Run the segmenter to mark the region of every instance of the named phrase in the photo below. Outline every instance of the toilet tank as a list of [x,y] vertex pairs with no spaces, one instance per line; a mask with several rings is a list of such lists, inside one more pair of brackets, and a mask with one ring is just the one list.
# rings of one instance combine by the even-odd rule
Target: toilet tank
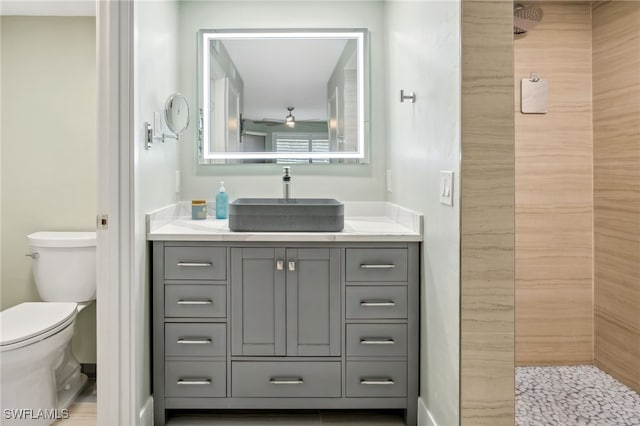
[[41,299],[48,302],[85,302],[95,299],[96,293],[96,232],[36,232],[27,236],[30,253],[34,254],[32,262],[32,269],[37,288]]

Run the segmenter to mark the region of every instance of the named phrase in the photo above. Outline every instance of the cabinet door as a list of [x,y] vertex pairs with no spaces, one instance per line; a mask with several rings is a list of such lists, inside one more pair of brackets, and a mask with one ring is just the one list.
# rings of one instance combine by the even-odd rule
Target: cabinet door
[[286,354],[285,283],[285,269],[278,267],[278,261],[285,262],[285,250],[270,248],[231,248],[231,310],[232,354],[250,356],[277,356]]
[[340,272],[339,249],[318,249],[287,249],[286,253],[287,287],[287,356],[340,356]]

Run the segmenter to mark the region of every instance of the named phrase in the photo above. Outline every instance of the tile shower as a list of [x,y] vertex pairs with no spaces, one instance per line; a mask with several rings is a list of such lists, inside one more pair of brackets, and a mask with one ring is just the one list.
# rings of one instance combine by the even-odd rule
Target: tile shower
[[[640,204],[640,51],[636,46],[640,33],[640,2],[590,1],[556,2],[529,2],[543,11],[543,19],[526,33],[514,36],[516,167],[516,406],[518,425],[640,425],[638,398],[640,386]],[[548,112],[539,114],[521,114],[520,84],[534,73],[547,81]],[[612,389],[619,389],[622,396],[613,396]]]

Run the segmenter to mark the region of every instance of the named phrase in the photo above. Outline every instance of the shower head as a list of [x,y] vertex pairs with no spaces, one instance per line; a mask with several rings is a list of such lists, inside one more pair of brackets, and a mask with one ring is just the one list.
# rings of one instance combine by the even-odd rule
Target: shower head
[[514,18],[513,22],[514,26],[514,34],[523,34],[534,27],[542,20],[543,12],[540,7],[529,5],[525,5],[517,2],[514,6]]

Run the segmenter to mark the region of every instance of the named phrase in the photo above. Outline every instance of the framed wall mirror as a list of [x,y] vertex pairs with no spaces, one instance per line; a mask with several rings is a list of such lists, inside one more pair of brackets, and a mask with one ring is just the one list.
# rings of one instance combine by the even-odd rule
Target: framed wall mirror
[[367,31],[363,29],[330,29],[306,30],[199,30],[198,79],[199,125],[198,138],[200,162],[205,164],[232,163],[309,163],[365,162],[367,157],[368,93],[368,78]]

